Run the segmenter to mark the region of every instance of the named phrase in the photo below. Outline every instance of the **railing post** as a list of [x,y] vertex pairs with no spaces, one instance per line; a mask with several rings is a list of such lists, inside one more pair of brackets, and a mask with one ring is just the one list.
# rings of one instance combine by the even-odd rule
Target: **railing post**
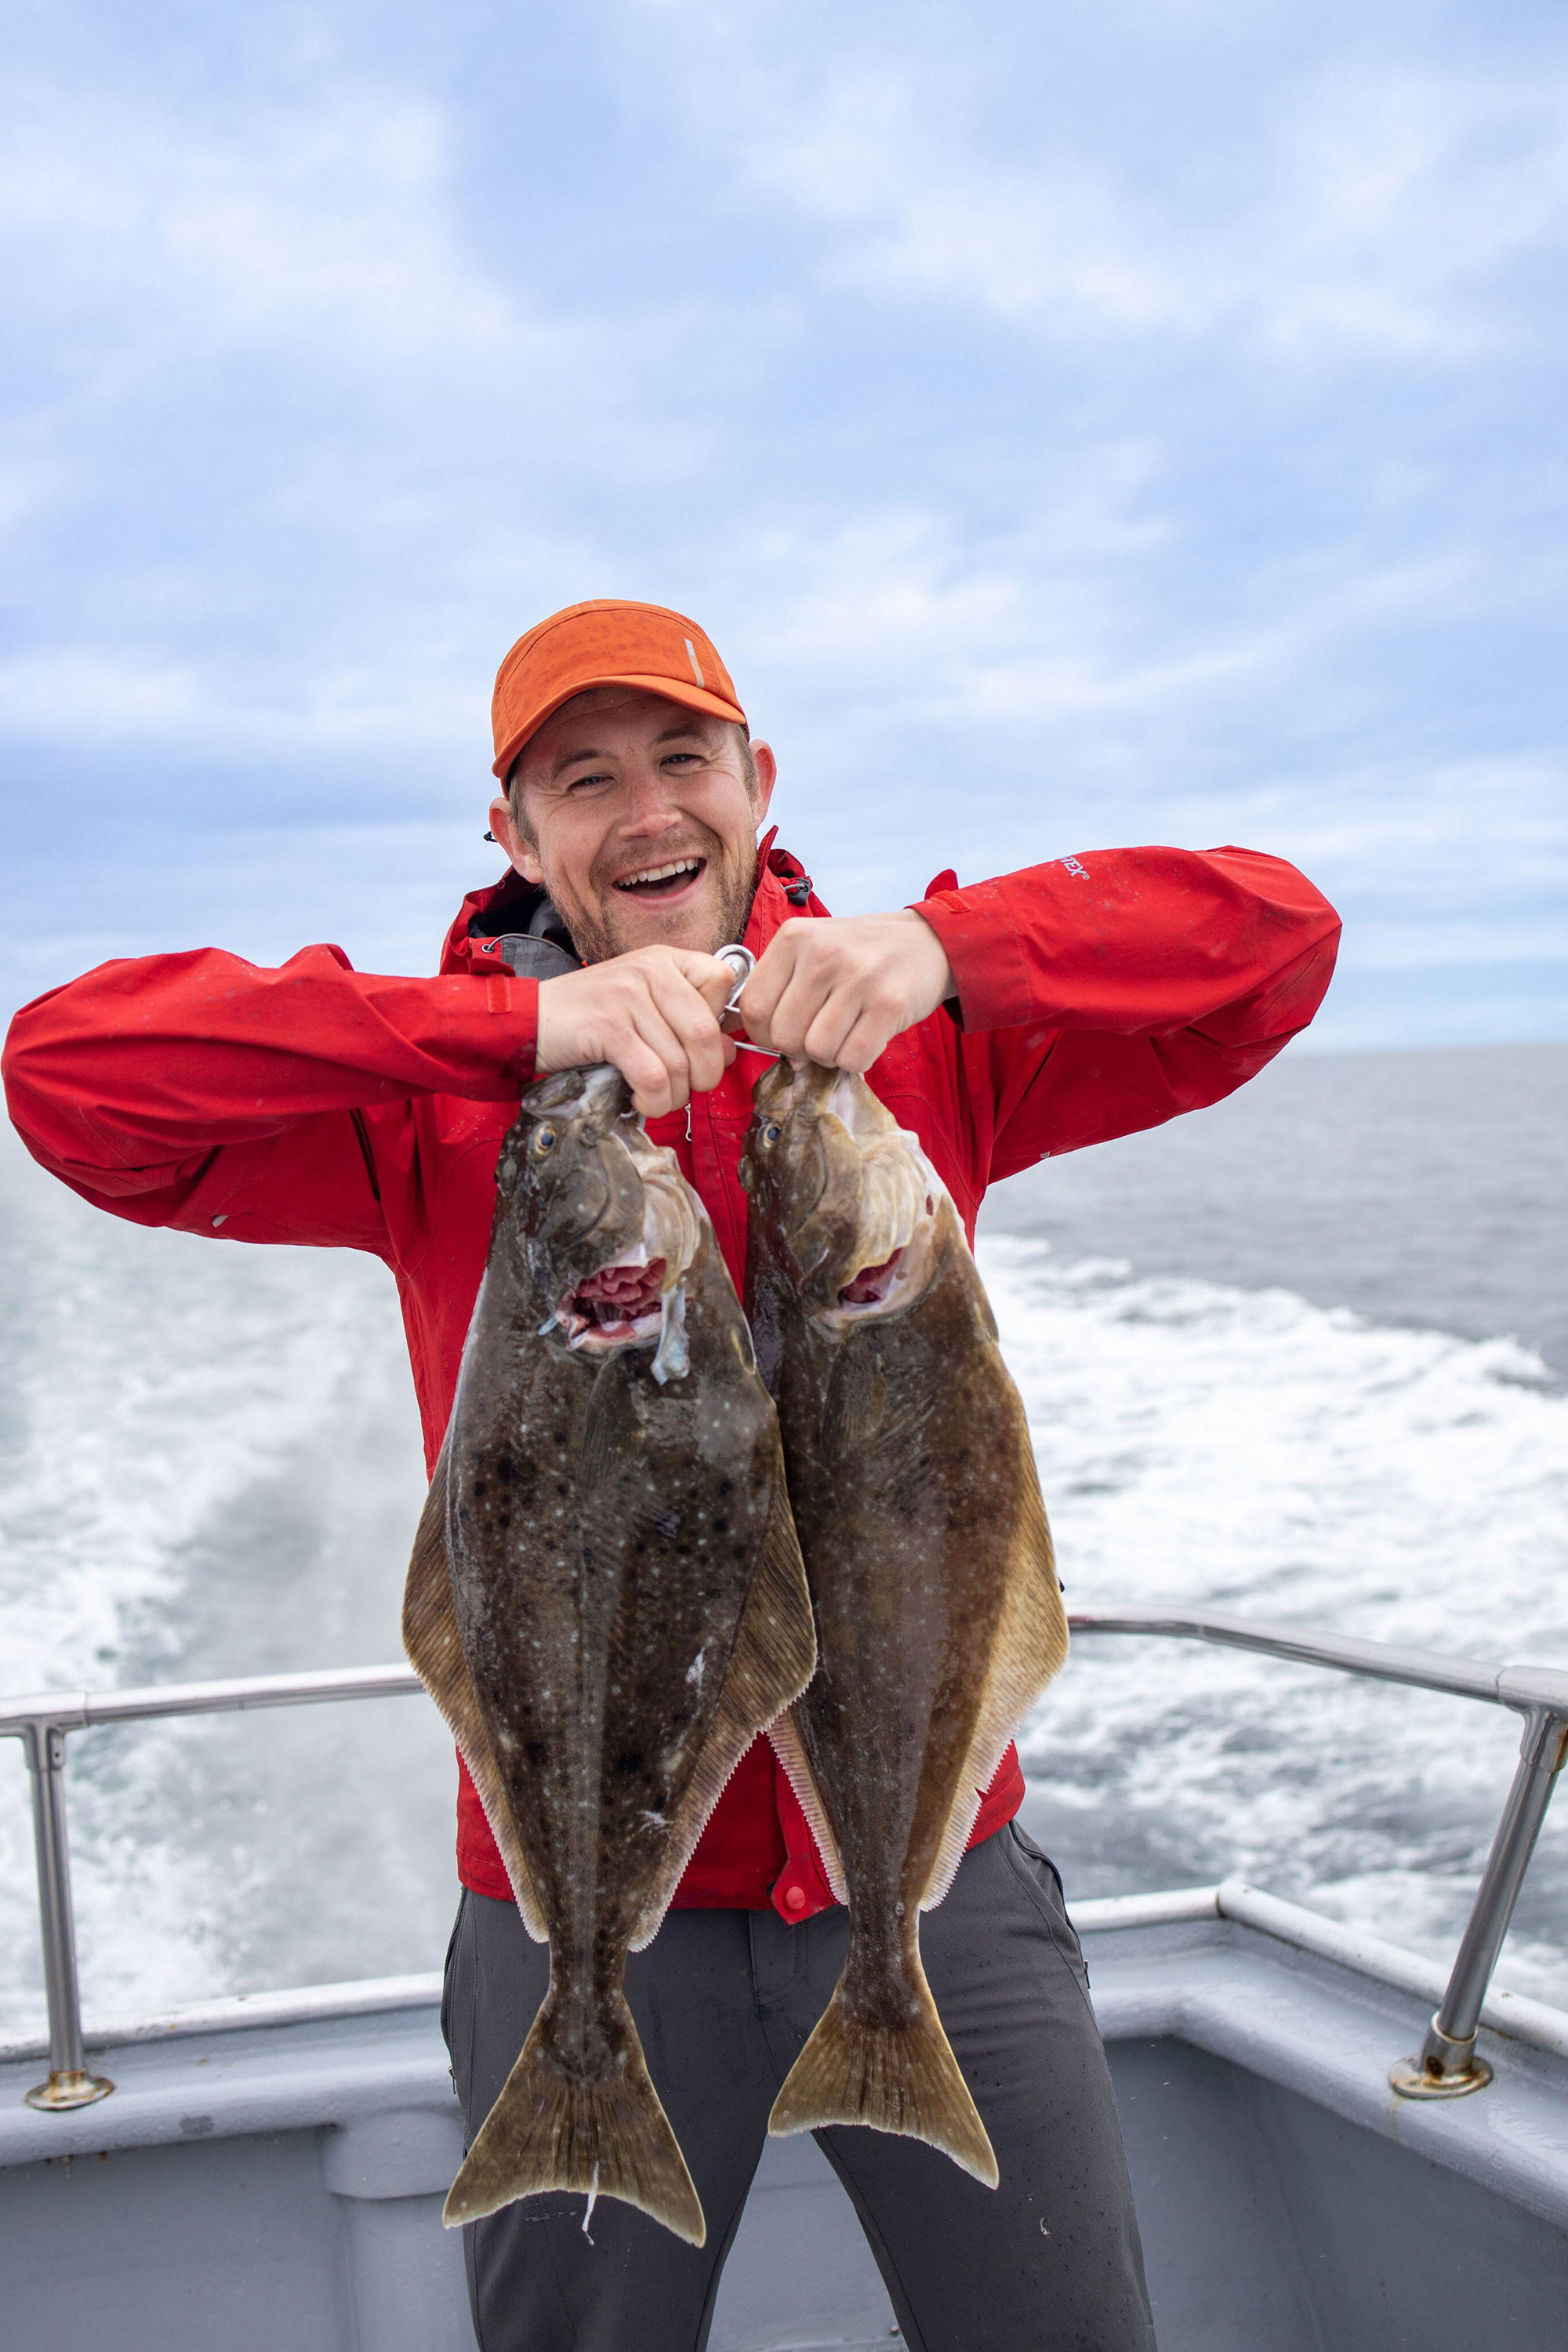
[[65,1732],[59,1725],[37,1720],[23,1730],[31,1777],[41,1933],[50,2034],[49,2078],[24,2094],[28,2105],[47,2110],[67,2110],[90,2104],[112,2092],[113,2083],[86,2073],[82,2042],[64,1790]]
[[1491,2080],[1491,2068],[1476,2053],[1477,2031],[1487,1991],[1568,1745],[1568,1721],[1547,1709],[1531,1709],[1526,1719],[1518,1767],[1445,1994],[1416,2057],[1396,2063],[1389,2074],[1394,2091],[1406,2097],[1453,2097],[1479,2089]]

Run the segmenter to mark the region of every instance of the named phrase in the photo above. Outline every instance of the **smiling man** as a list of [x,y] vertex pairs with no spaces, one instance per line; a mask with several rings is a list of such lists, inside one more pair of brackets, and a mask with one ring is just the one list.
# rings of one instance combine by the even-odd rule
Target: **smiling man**
[[[535,1066],[546,1071],[599,1058],[616,1062],[633,1086],[639,1111],[656,1115],[716,1086],[733,1053],[713,1018],[733,983],[711,950],[743,939],[759,887],[756,834],[770,806],[777,770],[770,746],[752,742],[726,672],[697,625],[641,608],[586,606],[552,618],[513,647],[496,685],[497,768],[507,792],[491,805],[491,824],[517,872],[550,899],[587,970],[568,981],[556,978],[540,993]],[[769,945],[744,998],[751,1035],[765,1045],[866,1070],[895,1034],[932,1011],[952,990],[947,958],[930,923],[910,910],[788,930]],[[657,641],[639,654],[623,642],[620,659],[671,660],[663,630],[677,625],[691,676],[678,680],[638,672],[569,692],[605,613],[617,631],[648,630]]]
[[[944,873],[912,908],[832,919],[796,858],[759,836],[776,779],[712,645],[694,622],[658,607],[602,601],[552,615],[513,646],[496,680],[492,827],[509,866],[463,905],[434,979],[355,974],[337,949],[310,947],[273,971],[210,949],[106,964],[17,1014],[5,1064],[12,1115],[34,1155],[87,1199],[130,1220],[234,1240],[349,1245],[381,1255],[397,1278],[428,1454],[439,1452],[489,1236],[495,1162],[521,1088],[544,1071],[609,1060],[703,1197],[739,1285],[747,1212],[737,1172],[754,1063],[721,1021],[732,977],[713,950],[742,939],[759,958],[741,1006],[750,1044],[858,1071],[920,1139],[972,1230],[986,1185],[1044,1157],[1151,1126],[1233,1092],[1311,1018],[1333,968],[1335,915],[1292,867],[1256,852],[1154,847],[1072,855],[966,888]],[[1153,2337],[1111,2089],[1055,1870],[1015,1825],[1024,1781],[1011,1748],[983,1801],[952,1889],[921,1931],[926,1973],[1001,2167],[992,2193],[921,2143],[856,2128],[818,2135],[859,2213],[910,2346],[924,2352],[1145,2352]],[[649,2062],[708,2214],[708,2244],[696,2251],[625,2204],[601,2204],[587,2238],[578,2199],[528,2200],[465,2231],[476,2334],[489,2352],[700,2352],[777,2088],[827,2002],[845,1952],[845,1924],[787,1780],[759,1740],[724,1790],[654,1945],[630,1961],[626,1986]],[[444,2026],[470,2133],[489,2111],[544,1990],[547,1956],[526,1937],[474,1789],[459,1775],[458,1858],[464,1893],[447,1963]]]

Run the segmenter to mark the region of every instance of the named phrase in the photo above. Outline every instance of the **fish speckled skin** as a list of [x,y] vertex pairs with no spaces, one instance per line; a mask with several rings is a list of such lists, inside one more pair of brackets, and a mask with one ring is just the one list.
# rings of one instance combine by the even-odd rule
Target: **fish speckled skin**
[[[464,1354],[450,1423],[415,1548],[404,1618],[408,1652],[452,1726],[507,1863],[525,1924],[551,1947],[551,1985],[517,2064],[472,2147],[447,2201],[448,2223],[476,2219],[523,2195],[561,2187],[626,2199],[698,2244],[705,2230],[695,2189],[648,2076],[621,1984],[627,1951],[651,1940],[712,1805],[744,1747],[801,1691],[815,1662],[810,1607],[786,1499],[775,1412],[756,1371],[747,1328],[705,1213],[668,1153],[647,1142],[618,1073],[605,1068],[561,1073],[531,1088],[501,1150],[491,1245]],[[630,1295],[637,1322],[604,1300]]]
[[1066,1657],[1066,1626],[1024,1409],[999,1352],[994,1322],[955,1209],[912,1135],[900,1129],[860,1077],[782,1061],[758,1081],[742,1176],[751,1196],[746,1296],[761,1370],[778,1402],[794,1513],[816,1613],[819,1672],[774,1737],[851,1916],[849,1951],[833,2001],[782,2089],[770,2125],[780,2132],[855,2122],[923,2137],[994,2186],[994,2155],[939,2022],[919,1959],[918,1918],[947,1892],[988,1782],[1019,1719]]

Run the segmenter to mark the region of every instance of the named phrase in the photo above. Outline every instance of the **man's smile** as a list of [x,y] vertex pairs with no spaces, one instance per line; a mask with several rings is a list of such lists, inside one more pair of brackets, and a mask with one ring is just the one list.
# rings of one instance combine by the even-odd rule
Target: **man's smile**
[[707,859],[693,853],[671,860],[648,866],[616,880],[614,887],[624,894],[666,903],[680,898],[698,885],[707,867]]

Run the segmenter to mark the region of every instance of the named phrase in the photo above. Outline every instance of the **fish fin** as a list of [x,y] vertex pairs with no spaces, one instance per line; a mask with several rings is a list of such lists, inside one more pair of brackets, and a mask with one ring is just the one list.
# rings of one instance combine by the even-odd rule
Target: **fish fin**
[[837,1840],[827,1821],[826,1808],[810,1767],[799,1728],[792,1709],[769,1727],[768,1737],[805,1816],[818,1850],[832,1893],[840,1903],[847,1902],[846,1881]]
[[614,1481],[616,1468],[626,1441],[627,1399],[622,1368],[615,1356],[605,1356],[595,1370],[578,1435],[576,1469],[579,1489],[585,1497],[597,1498]]
[[604,2022],[616,2048],[614,2071],[594,2081],[567,2074],[553,2061],[549,2047],[549,1996],[452,2186],[442,2216],[447,2228],[475,2221],[530,2195],[563,2190],[618,2199],[648,2214],[694,2247],[705,2243],[705,2219],[689,2171],[648,2073],[636,2028],[623,1994],[616,1993]]
[[507,1868],[522,1921],[534,1941],[548,1940],[543,1917],[512,1821],[502,1778],[486,1731],[457,1623],[447,1538],[447,1454],[443,1446],[416,1536],[405,1588],[402,1627],[405,1652],[455,1738]]
[[759,1733],[767,1729],[805,1689],[816,1668],[815,1626],[800,1549],[787,1499],[781,1452],[776,1459],[772,1507],[755,1572],[724,1672],[720,1698],[688,1787],[676,1813],[664,1859],[634,1927],[629,1949],[641,1950],[653,1939],[702,1831],[741,1758]]
[[857,2125],[919,2138],[938,2148],[984,2184],[994,2189],[1000,2180],[994,2152],[957,2063],[917,1957],[912,1978],[919,2006],[912,2023],[894,2028],[860,2023],[844,2006],[842,1981],[781,2087],[769,2118],[769,2133],[779,2137],[836,2126]]
[[821,1446],[827,1457],[835,1462],[857,1457],[879,1433],[889,1406],[880,1359],[875,1349],[844,1349],[837,1350],[820,1410]]
[[1068,1629],[1047,1518],[1031,1460],[1026,1454],[1021,1508],[1008,1564],[1006,1596],[992,1644],[992,1663],[959,1784],[962,1793],[950,1815],[920,1907],[922,1911],[936,1908],[950,1889],[983,1801],[1018,1725],[1067,1659]]

